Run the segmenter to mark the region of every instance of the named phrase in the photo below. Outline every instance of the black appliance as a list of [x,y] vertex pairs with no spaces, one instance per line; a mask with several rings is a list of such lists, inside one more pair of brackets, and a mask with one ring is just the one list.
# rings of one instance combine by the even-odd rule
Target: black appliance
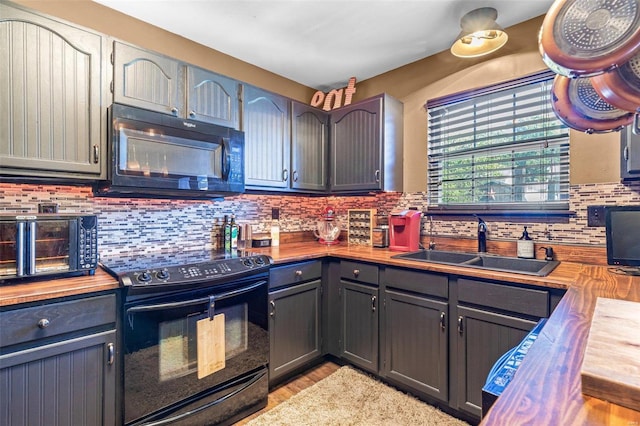
[[628,205],[624,206],[607,206],[605,209],[605,231],[606,239],[607,259],[608,265],[618,265],[620,271],[634,275],[640,275],[640,205]]
[[[230,424],[266,406],[268,394],[269,339],[268,332],[268,282],[271,257],[243,252],[228,255],[203,252],[191,253],[169,253],[139,254],[130,258],[102,256],[101,265],[120,280],[123,293],[122,320],[122,388],[123,425],[154,425],[158,424],[187,425]],[[212,369],[202,351],[217,349],[219,353]],[[212,335],[204,333],[211,321],[219,321],[220,326]]]
[[160,113],[114,103],[109,109],[109,156],[108,181],[99,182],[93,187],[96,195],[133,197],[138,196],[167,198],[202,199],[216,198],[244,192],[244,133],[230,128],[175,117]]
[[519,344],[502,355],[494,364],[487,377],[486,382],[482,389],[482,416],[484,417],[495,402],[512,380],[520,365],[530,348],[538,337],[546,323],[547,319],[543,317],[534,327]]
[[96,215],[23,214],[21,215],[0,215],[0,283],[6,280],[33,278],[55,275],[70,275],[93,274],[97,265],[97,219]]

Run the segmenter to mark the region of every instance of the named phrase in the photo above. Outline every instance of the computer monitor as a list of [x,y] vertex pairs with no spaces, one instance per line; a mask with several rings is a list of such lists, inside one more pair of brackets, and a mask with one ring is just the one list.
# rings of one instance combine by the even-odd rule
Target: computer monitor
[[615,265],[625,267],[632,267],[640,272],[640,205],[626,205],[624,206],[606,206],[605,211],[607,261],[609,265]]

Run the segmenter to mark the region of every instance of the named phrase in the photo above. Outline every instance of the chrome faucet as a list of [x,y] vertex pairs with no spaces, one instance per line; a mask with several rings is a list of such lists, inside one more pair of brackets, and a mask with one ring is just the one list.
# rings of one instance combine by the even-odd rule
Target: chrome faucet
[[478,220],[477,236],[478,242],[478,252],[486,252],[486,242],[487,226],[483,219],[478,216],[474,214],[474,215]]

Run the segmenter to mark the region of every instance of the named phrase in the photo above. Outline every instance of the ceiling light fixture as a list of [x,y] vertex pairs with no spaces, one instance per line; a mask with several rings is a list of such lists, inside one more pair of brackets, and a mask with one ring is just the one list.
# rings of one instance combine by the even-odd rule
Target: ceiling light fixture
[[473,10],[464,15],[461,19],[460,25],[462,29],[451,48],[451,53],[457,57],[466,58],[473,58],[491,53],[501,48],[508,41],[508,35],[501,26],[496,23],[497,15],[497,10],[490,7],[485,7]]

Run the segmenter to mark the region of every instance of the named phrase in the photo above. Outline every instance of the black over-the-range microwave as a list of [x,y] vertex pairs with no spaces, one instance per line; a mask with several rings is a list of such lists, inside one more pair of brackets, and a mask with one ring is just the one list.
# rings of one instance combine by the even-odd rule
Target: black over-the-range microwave
[[244,133],[234,129],[196,121],[183,119],[160,113],[120,104],[113,104],[109,109],[109,159],[108,180],[97,183],[94,188],[94,194],[101,196],[145,196],[152,197],[198,199],[215,198],[244,192]]

